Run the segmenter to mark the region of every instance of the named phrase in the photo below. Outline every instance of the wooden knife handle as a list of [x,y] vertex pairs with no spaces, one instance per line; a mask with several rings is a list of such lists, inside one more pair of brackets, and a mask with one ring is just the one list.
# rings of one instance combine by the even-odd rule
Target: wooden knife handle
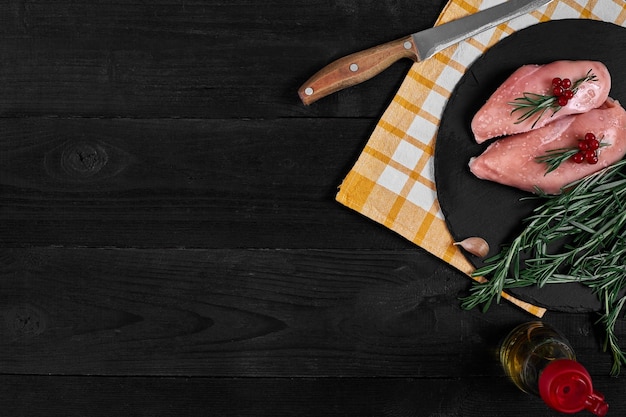
[[321,98],[340,90],[363,82],[377,75],[397,61],[403,58],[408,58],[418,61],[418,53],[411,36],[403,38],[380,45],[346,56],[335,61],[320,70],[301,86],[298,93],[303,103],[307,105],[312,103]]

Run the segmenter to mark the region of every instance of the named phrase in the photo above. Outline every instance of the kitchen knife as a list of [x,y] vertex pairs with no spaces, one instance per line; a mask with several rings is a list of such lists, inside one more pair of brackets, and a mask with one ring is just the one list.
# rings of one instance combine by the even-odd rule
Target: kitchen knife
[[341,58],[324,67],[301,86],[298,93],[303,103],[307,105],[319,99],[342,89],[358,84],[371,78],[380,73],[394,63],[403,58],[409,58],[416,62],[425,60],[440,51],[452,45],[540,7],[551,2],[553,0],[508,0],[501,4],[462,18],[380,45]]

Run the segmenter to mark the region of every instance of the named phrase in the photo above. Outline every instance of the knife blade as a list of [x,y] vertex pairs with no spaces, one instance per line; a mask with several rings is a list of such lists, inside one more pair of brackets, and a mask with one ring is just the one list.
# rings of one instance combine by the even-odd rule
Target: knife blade
[[326,66],[316,73],[299,88],[298,95],[304,104],[308,105],[339,90],[361,83],[379,74],[400,59],[409,58],[416,62],[427,59],[436,53],[450,46],[549,3],[554,0],[509,0],[501,4],[438,26],[409,35],[405,37],[346,56],[335,61]]

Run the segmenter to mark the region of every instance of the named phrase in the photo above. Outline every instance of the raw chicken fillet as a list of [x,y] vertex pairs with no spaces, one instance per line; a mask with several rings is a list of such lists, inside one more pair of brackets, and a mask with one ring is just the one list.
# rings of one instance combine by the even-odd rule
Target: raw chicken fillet
[[[471,124],[471,128],[477,143],[482,143],[492,138],[526,132],[549,124],[569,115],[583,113],[600,106],[607,100],[611,86],[611,79],[607,68],[603,63],[595,61],[557,61],[546,65],[525,65],[516,70],[491,96],[474,117]],[[554,113],[555,108],[548,108],[541,118],[537,119],[538,114],[518,123],[518,119],[526,110],[519,110],[511,113],[515,108],[511,103],[517,98],[524,97],[524,93],[529,93],[553,96],[552,80],[556,77],[570,79],[572,83],[587,76],[589,70],[597,77],[597,81],[586,81],[581,84],[576,93],[567,104]]]
[[[602,106],[582,114],[566,116],[541,128],[500,139],[491,144],[480,156],[471,159],[469,165],[471,172],[479,178],[496,182],[534,193],[536,187],[548,194],[559,194],[564,186],[570,183],[600,170],[622,159],[626,153],[626,112],[618,101],[609,98]],[[576,163],[571,160],[566,160],[555,170],[546,174],[547,167],[545,163],[536,162],[535,158],[544,155],[547,151],[562,148],[576,147],[587,132],[593,133],[604,145],[598,151],[598,164],[590,164],[586,162]]]

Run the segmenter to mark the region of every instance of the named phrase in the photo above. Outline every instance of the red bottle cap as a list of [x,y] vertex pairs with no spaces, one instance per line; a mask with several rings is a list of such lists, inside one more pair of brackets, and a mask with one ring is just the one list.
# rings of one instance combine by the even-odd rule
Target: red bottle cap
[[597,416],[605,416],[608,411],[608,405],[604,400],[604,396],[593,389],[590,375],[584,367],[576,361],[567,359],[553,361],[545,367],[539,379],[539,389],[540,395],[544,402],[552,408],[560,412],[573,414],[583,410],[587,410]]

